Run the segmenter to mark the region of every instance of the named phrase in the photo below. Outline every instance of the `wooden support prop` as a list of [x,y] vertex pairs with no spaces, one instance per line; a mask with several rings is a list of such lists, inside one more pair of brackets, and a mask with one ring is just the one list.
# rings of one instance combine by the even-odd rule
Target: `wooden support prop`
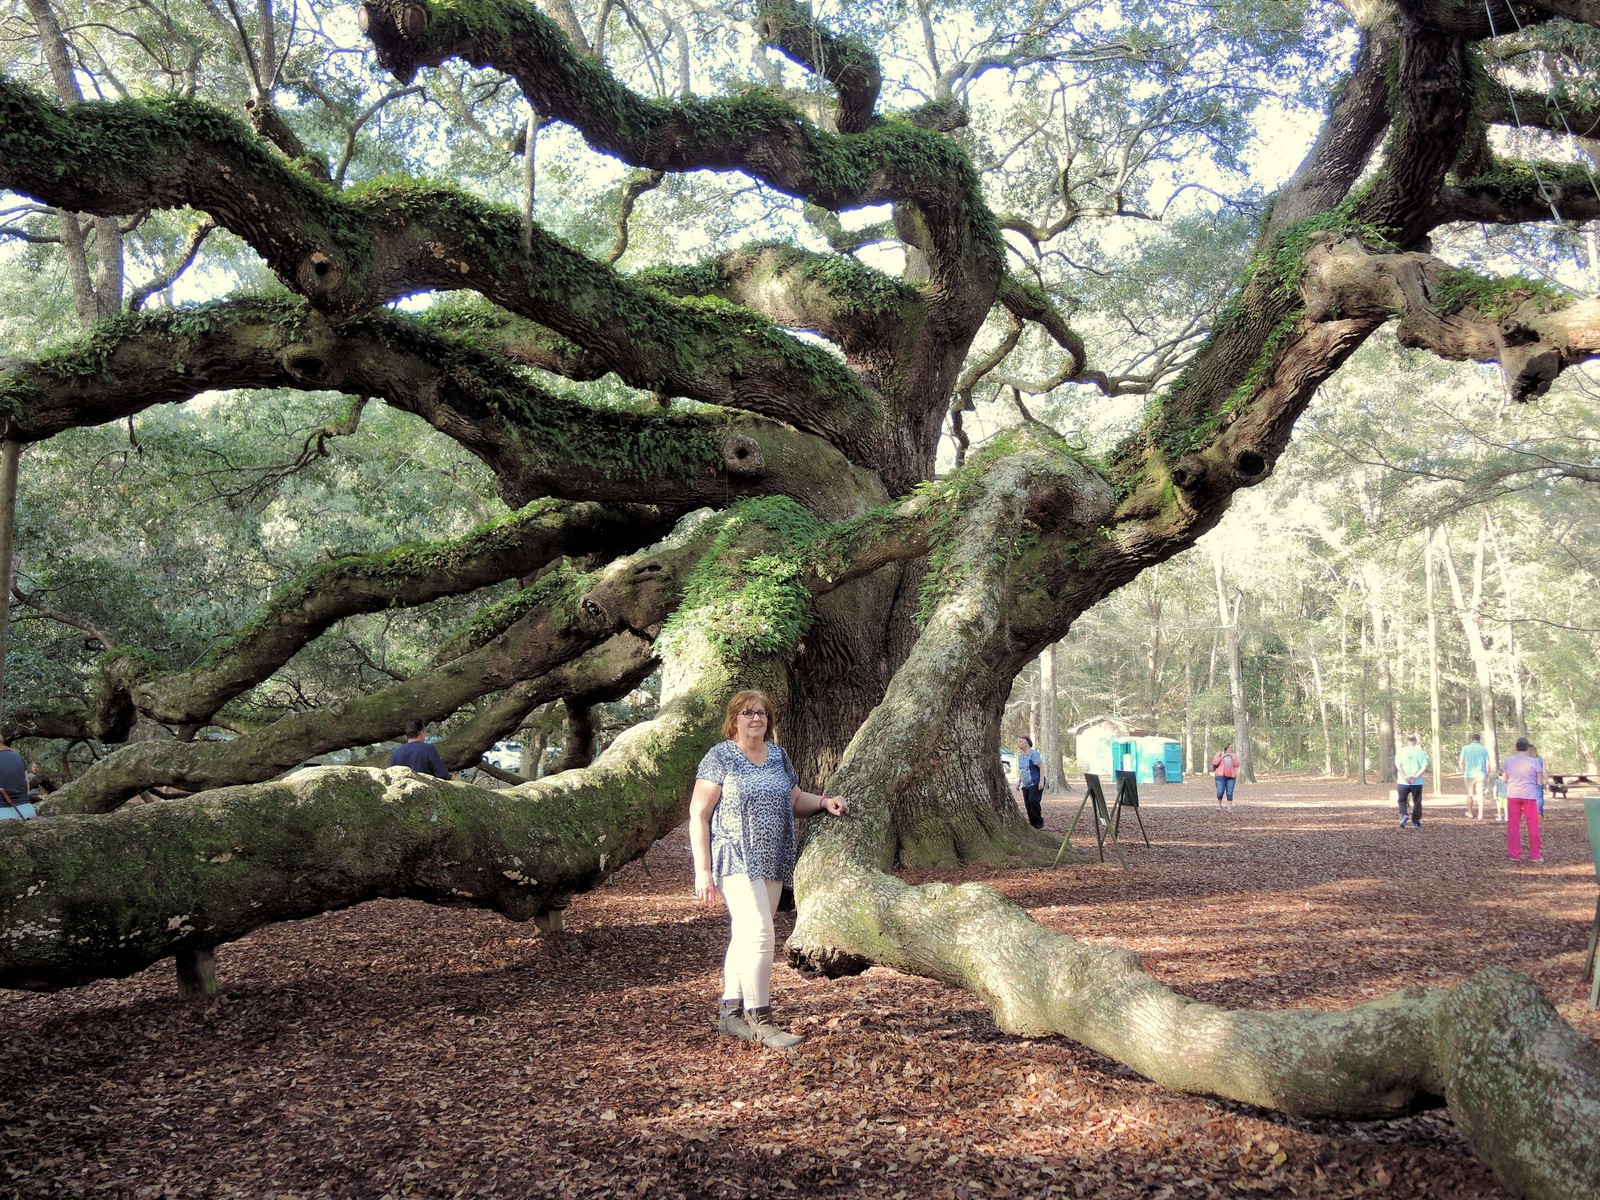
[[218,988],[216,970],[215,950],[211,947],[186,947],[178,950],[175,955],[179,994],[186,999],[196,999],[216,994]]
[[1083,799],[1058,850],[1054,865],[1058,865],[1083,814],[1086,806],[1093,802],[1092,820],[1101,862],[1105,862],[1104,845],[1110,835],[1114,851],[1123,868],[1127,870],[1127,864],[1111,825],[1111,817],[1099,777],[1093,774],[1085,774],[1086,791]]
[[1124,809],[1131,809],[1137,818],[1142,838],[1147,848],[1151,845],[1142,820],[1135,773],[1126,771],[1117,771],[1117,790],[1111,836],[1120,848],[1120,819]]

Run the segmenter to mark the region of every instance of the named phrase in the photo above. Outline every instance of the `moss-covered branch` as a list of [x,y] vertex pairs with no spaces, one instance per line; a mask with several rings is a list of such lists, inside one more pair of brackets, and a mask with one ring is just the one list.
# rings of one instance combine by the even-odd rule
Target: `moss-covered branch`
[[1491,278],[1456,269],[1428,254],[1371,253],[1358,240],[1329,234],[1309,246],[1301,289],[1309,321],[1400,318],[1396,335],[1402,345],[1425,349],[1446,359],[1501,363],[1513,400],[1528,400],[1544,393],[1563,369],[1600,356],[1600,299],[1575,300],[1544,283],[1519,277]]
[[[850,362],[885,353],[885,347],[897,347],[909,325],[925,319],[925,301],[919,292],[845,254],[818,254],[784,242],[755,243],[690,269],[658,268],[640,276],[666,290],[684,296],[718,297],[731,301],[783,327],[805,329],[825,337],[841,348]],[[853,422],[870,418],[871,413],[840,414]]]
[[141,656],[108,655],[101,668],[129,690],[136,709],[156,721],[184,724],[208,722],[222,705],[271,675],[297,652],[340,619],[356,614],[417,605],[529,574],[562,556],[626,554],[667,534],[673,521],[668,513],[640,507],[613,509],[598,505],[543,501],[453,541],[368,555],[349,555],[322,564],[278,590],[257,620],[190,669],[151,678],[141,677],[150,664]]
[[[935,233],[942,252],[964,260],[980,253],[997,265],[1001,258],[998,230],[982,196],[977,175],[963,153],[944,136],[903,122],[878,123],[857,132],[835,134],[817,128],[787,103],[756,91],[715,99],[648,100],[630,91],[603,65],[579,52],[554,21],[523,0],[362,0],[362,25],[384,67],[405,83],[419,70],[455,58],[510,74],[541,113],[575,126],[594,148],[640,168],[675,172],[706,169],[743,171],[782,192],[836,211],[892,201],[914,205]],[[834,55],[840,76],[852,81],[861,76],[861,57]]]
[[0,832],[0,987],[52,989],[136,971],[180,951],[222,945],[264,925],[388,896],[485,907],[521,921],[564,906],[568,896],[595,885],[684,819],[695,767],[720,722],[720,691],[690,691],[664,704],[659,719],[626,732],[592,768],[498,792],[425,778],[404,769],[322,768],[298,772],[284,781],[129,808],[107,816],[55,817]]
[[1524,160],[1498,160],[1487,173],[1472,176],[1442,189],[1426,214],[1427,228],[1463,221],[1496,224],[1584,221],[1600,217],[1600,198],[1596,194],[1596,176],[1587,164]]
[[95,424],[214,388],[281,386],[376,396],[423,419],[479,457],[495,473],[502,497],[514,508],[543,497],[692,506],[718,504],[755,492],[788,494],[832,517],[849,516],[883,500],[883,486],[824,440],[762,416],[641,403],[631,406],[597,403],[543,387],[532,375],[464,332],[448,335],[391,312],[336,320],[291,300],[240,300],[115,318],[33,362],[9,364],[0,374],[0,407],[11,416],[14,436],[34,441],[75,425]]
[[859,42],[833,32],[819,21],[811,4],[787,0],[758,0],[758,27],[765,41],[796,63],[829,80],[839,93],[833,122],[839,133],[858,133],[869,127],[883,79],[877,56]]
[[[1234,491],[1264,479],[1286,444],[1295,419],[1321,384],[1381,321],[1362,317],[1320,323],[1307,320],[1299,290],[1306,254],[1320,234],[1336,229],[1378,248],[1405,247],[1426,233],[1425,211],[1439,193],[1465,133],[1475,82],[1462,38],[1418,23],[1402,13],[1395,29],[1379,15],[1366,35],[1352,78],[1305,164],[1275,201],[1243,285],[1219,319],[1215,332],[1158,404],[1142,429],[1112,455],[1126,521],[1143,523],[1137,533],[1130,528],[1112,573],[1119,584],[1160,556],[1158,542],[1179,549],[1215,523]],[[1383,169],[1358,188],[1354,185],[1374,149],[1387,112],[1389,137]],[[1399,86],[1390,89],[1390,70]]]
[[[0,75],[0,185],[71,211],[115,214],[188,205],[202,210],[250,244],[287,285],[326,312],[358,312],[422,289],[475,290],[501,306],[556,331],[633,386],[719,404],[770,405],[773,413],[800,425],[831,396],[856,407],[873,404],[857,377],[826,353],[753,316],[731,323],[723,310],[674,301],[590,259],[536,226],[526,243],[520,216],[438,183],[384,181],[343,193],[287,164],[235,119],[200,102],[183,99],[81,104],[64,111],[12,79]],[[964,167],[965,161],[953,147],[945,153]]]
[[[49,812],[106,812],[144,789],[164,784],[194,791],[262,780],[329,750],[386,740],[397,735],[409,717],[432,720],[447,716],[475,700],[526,680],[537,680],[624,632],[653,638],[677,605],[702,556],[714,550],[720,522],[708,520],[648,551],[615,562],[588,576],[553,572],[499,606],[484,621],[506,613],[510,620],[474,648],[401,683],[314,710],[293,714],[227,742],[148,741],[132,743],[100,761],[47,799]],[[552,686],[552,696],[600,689],[622,669],[601,655]]]

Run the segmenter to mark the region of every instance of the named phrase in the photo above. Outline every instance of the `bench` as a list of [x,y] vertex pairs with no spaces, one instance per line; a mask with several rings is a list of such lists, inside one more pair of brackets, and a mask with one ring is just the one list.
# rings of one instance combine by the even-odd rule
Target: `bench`
[[1549,790],[1552,795],[1560,795],[1563,799],[1567,798],[1568,792],[1571,788],[1586,785],[1600,789],[1600,780],[1585,774],[1564,774],[1547,774],[1546,779]]

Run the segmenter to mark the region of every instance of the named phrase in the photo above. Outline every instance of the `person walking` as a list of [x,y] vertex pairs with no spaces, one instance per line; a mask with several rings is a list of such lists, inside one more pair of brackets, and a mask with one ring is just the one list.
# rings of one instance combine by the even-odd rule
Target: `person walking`
[[[1406,746],[1396,755],[1397,792],[1399,811],[1399,829],[1421,827],[1423,778],[1430,763],[1429,755],[1420,747],[1416,735],[1407,735]],[[1408,796],[1410,800],[1410,813],[1406,812]]]
[[1043,829],[1042,804],[1043,778],[1042,773],[1042,758],[1029,736],[1023,735],[1019,739],[1020,749],[1017,759],[1017,765],[1019,784],[1029,823],[1035,829]]
[[1476,803],[1476,819],[1484,820],[1485,794],[1489,787],[1488,752],[1479,733],[1473,733],[1469,742],[1462,747],[1458,755],[1458,764],[1462,772],[1466,791],[1466,811],[1469,818],[1474,816],[1473,810]]
[[690,836],[695,871],[694,892],[699,901],[714,906],[720,897],[730,913],[730,938],[724,958],[724,982],[717,1027],[722,1034],[778,1049],[791,1048],[805,1039],[776,1025],[770,1005],[775,936],[773,917],[784,885],[791,885],[798,841],[795,817],[844,814],[848,806],[844,797],[804,792],[787,752],[775,743],[776,721],[771,700],[762,691],[740,690],[729,701],[723,729],[724,740],[711,747],[699,764],[691,801]]
[[1222,809],[1225,799],[1230,812],[1233,806],[1236,781],[1240,765],[1240,758],[1235,752],[1233,743],[1229,742],[1214,756],[1212,765],[1218,809]]
[[1516,752],[1504,760],[1498,776],[1506,782],[1508,801],[1507,854],[1511,861],[1520,861],[1522,848],[1520,825],[1525,818],[1528,826],[1528,848],[1532,863],[1543,863],[1539,813],[1537,805],[1538,790],[1544,782],[1542,762],[1532,754],[1532,743],[1524,736],[1515,742]]
[[406,767],[420,774],[426,774],[448,780],[453,777],[446,767],[435,746],[426,740],[426,724],[419,719],[414,718],[406,720],[405,731],[407,740],[390,754],[388,765],[392,767]]

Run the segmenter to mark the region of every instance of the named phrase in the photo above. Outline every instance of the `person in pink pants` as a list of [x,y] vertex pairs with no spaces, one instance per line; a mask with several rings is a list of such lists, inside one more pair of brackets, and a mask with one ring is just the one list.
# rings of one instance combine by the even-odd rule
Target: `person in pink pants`
[[1511,861],[1519,861],[1521,856],[1521,841],[1520,824],[1525,819],[1528,826],[1528,839],[1531,862],[1543,863],[1540,835],[1540,819],[1537,805],[1539,792],[1545,782],[1542,761],[1530,754],[1531,744],[1527,737],[1517,738],[1514,753],[1503,761],[1499,774],[1506,782],[1508,798],[1507,853]]

